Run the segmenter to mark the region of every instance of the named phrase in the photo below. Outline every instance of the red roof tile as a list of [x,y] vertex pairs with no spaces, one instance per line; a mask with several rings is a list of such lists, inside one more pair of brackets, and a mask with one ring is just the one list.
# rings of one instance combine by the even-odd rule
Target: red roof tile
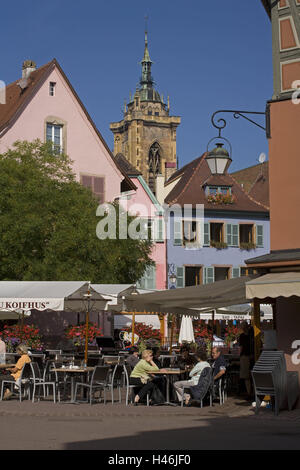
[[266,162],[232,173],[232,176],[242,185],[245,190],[252,198],[261,203],[267,207],[269,207],[269,163],[267,160]]
[[[262,204],[256,201],[246,193],[239,183],[229,174],[212,176],[205,158],[206,153],[176,172],[179,177],[181,173],[181,178],[165,199],[165,202],[169,204],[178,204],[182,206],[185,204],[190,204],[194,206],[197,204],[204,204],[204,208],[207,210],[242,211],[255,212],[268,212],[268,208]],[[205,185],[210,184],[215,185],[211,182],[221,182],[221,186],[227,186],[231,187],[231,191],[235,201],[231,204],[215,204],[208,202],[205,192]],[[167,185],[170,181],[168,179]]]
[[13,124],[14,120],[21,113],[32,97],[38,88],[39,84],[43,82],[55,67],[57,67],[67,83],[71,91],[79,103],[82,109],[114,163],[124,177],[123,188],[136,190],[136,186],[134,184],[114,159],[114,157],[98,129],[91,118],[82,102],[55,58],[53,60],[37,69],[31,73],[28,79],[28,83],[26,88],[22,89],[18,84],[21,78],[6,86],[6,104],[0,104],[0,132],[7,127]]

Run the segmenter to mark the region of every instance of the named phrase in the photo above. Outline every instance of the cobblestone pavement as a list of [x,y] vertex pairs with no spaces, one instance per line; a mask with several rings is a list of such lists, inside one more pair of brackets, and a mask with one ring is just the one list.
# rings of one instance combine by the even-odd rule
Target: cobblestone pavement
[[230,397],[222,407],[217,403],[212,407],[200,408],[196,407],[186,408],[166,406],[147,407],[142,405],[137,407],[120,404],[70,404],[41,401],[34,404],[27,400],[20,403],[16,399],[0,402],[0,449],[89,449],[108,450],[167,449],[171,450],[190,449],[300,449],[300,410],[282,411],[277,418],[270,409],[262,409],[259,414],[255,415],[249,403],[237,398]]

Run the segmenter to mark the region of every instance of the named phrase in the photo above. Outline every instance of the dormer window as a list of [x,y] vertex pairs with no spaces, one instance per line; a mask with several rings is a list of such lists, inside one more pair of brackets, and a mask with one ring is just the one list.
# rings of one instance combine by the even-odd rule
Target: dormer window
[[207,195],[211,195],[214,196],[218,193],[219,193],[226,196],[227,195],[231,195],[231,187],[223,186],[208,186],[207,191]]

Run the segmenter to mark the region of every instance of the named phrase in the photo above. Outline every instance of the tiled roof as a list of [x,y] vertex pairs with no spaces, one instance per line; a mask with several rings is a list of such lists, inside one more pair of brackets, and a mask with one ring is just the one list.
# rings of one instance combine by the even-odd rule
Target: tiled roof
[[126,158],[123,154],[119,153],[114,157],[114,158],[117,163],[124,173],[128,175],[129,177],[132,176],[139,176],[143,174],[133,166]]
[[291,250],[282,250],[272,251],[269,253],[258,257],[252,258],[245,260],[245,263],[250,265],[251,264],[269,263],[280,262],[285,262],[296,261],[300,260],[300,250],[298,249],[293,249]]
[[39,68],[31,73],[28,79],[27,86],[26,88],[22,90],[18,83],[21,79],[19,79],[12,83],[6,86],[6,103],[0,105],[0,131],[10,124],[10,123],[19,111],[21,111],[24,105],[26,105],[36,89],[39,83],[44,79],[46,74],[51,71],[52,67],[55,63],[55,59],[50,62]]
[[[197,204],[204,204],[205,210],[244,211],[265,213],[268,212],[268,208],[262,204],[256,201],[246,193],[239,183],[229,174],[212,176],[211,172],[205,159],[206,153],[205,154],[186,165],[177,172],[178,177],[181,171],[181,177],[178,182],[165,199],[165,202],[171,205],[178,204],[182,206],[185,204],[190,204],[194,206]],[[209,181],[221,182],[222,186],[230,186],[235,201],[231,204],[214,204],[207,201],[205,191],[205,187]]]
[[269,207],[269,163],[267,160],[266,162],[243,169],[236,172],[232,173],[232,176],[242,185],[244,189],[252,198],[268,207]]
[[270,0],[261,0],[262,3],[269,17],[271,18],[271,9]]
[[122,170],[114,159],[113,155],[95,124],[91,118],[82,102],[55,58],[53,60],[30,73],[26,88],[22,89],[18,84],[20,82],[21,78],[6,86],[6,104],[1,104],[0,109],[0,132],[10,125],[13,125],[14,121],[24,109],[36,92],[40,84],[43,82],[56,66],[64,78],[87,118],[116,166],[124,177],[123,188],[130,189],[136,189],[136,187],[127,175]]

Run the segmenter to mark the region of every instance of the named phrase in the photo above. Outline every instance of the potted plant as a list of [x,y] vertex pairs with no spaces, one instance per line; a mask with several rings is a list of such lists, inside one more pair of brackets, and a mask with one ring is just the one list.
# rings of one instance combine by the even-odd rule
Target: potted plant
[[[65,331],[65,337],[72,340],[75,347],[79,349],[85,345],[86,331],[86,324],[84,323],[76,326],[70,325]],[[93,323],[88,323],[88,344],[93,345],[95,341],[97,336],[102,336],[101,329],[97,327],[97,325]]]
[[3,330],[0,334],[1,337],[6,344],[6,348],[7,352],[15,352],[18,345],[22,343],[26,344],[30,349],[42,350],[43,346],[39,330],[35,325],[24,325],[16,324],[11,326],[5,325]]

